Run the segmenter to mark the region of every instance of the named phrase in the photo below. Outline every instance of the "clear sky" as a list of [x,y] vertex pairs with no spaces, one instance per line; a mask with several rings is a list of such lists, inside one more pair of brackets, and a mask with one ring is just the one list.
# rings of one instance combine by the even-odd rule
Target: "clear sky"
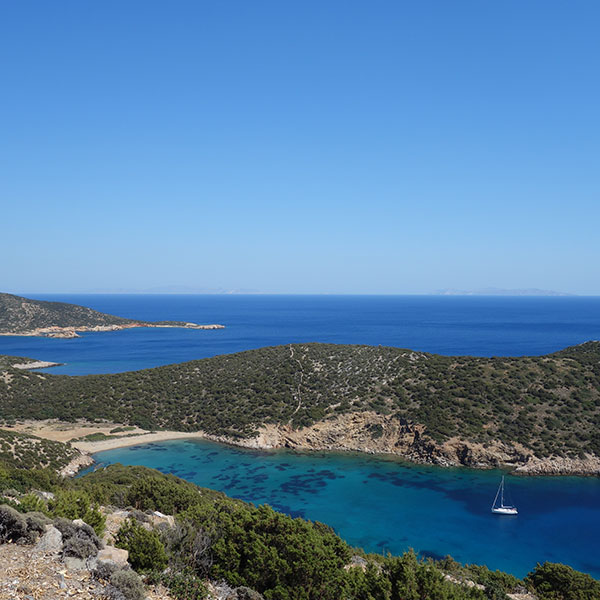
[[195,289],[240,289],[287,293],[420,293],[445,288],[541,288],[600,295],[600,2],[575,0],[301,1],[23,1],[0,4],[0,290],[19,293],[146,289],[174,285]]

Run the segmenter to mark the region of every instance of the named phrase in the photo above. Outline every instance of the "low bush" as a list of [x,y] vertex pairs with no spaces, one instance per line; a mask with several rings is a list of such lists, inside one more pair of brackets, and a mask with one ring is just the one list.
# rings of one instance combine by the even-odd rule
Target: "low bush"
[[86,524],[79,526],[68,520],[69,519],[60,518],[55,521],[55,526],[61,533],[63,537],[63,556],[69,556],[84,559],[91,557],[96,556],[101,546],[101,542],[95,532],[90,526]]
[[201,578],[196,575],[192,570],[185,570],[178,573],[168,572],[170,573],[154,573],[148,579],[153,583],[160,583],[167,588],[172,596],[178,600],[204,600],[208,595],[207,589]]
[[113,574],[120,569],[119,565],[113,561],[106,560],[108,561],[99,561],[95,568],[92,572],[92,576],[97,580],[106,582],[110,581]]
[[44,514],[37,512],[30,512],[25,515],[27,526],[27,537],[29,541],[33,542],[45,532],[45,528],[47,524],[51,523],[51,520]]
[[63,544],[63,556],[69,556],[84,559],[98,555],[98,548],[93,539],[80,529]]
[[77,530],[77,526],[70,520],[62,517],[57,517],[53,523],[55,528],[59,530],[62,535],[64,541],[71,537],[75,534]]
[[7,505],[0,505],[0,544],[9,541],[16,541],[27,538],[27,522],[24,516],[15,509]]
[[128,569],[121,569],[112,574],[110,578],[110,587],[108,591],[109,598],[112,600],[144,600],[146,595],[144,586],[141,579],[135,572]]

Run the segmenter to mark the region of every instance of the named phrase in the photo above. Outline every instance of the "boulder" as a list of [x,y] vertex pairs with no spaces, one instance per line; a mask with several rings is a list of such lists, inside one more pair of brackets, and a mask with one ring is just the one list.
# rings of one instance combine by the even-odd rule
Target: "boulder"
[[63,540],[61,532],[53,526],[48,526],[47,530],[34,547],[34,551],[41,552],[60,552],[63,544]]
[[98,562],[112,561],[117,564],[121,566],[126,566],[128,563],[128,551],[123,549],[116,548],[112,546],[108,546],[99,551],[97,558]]

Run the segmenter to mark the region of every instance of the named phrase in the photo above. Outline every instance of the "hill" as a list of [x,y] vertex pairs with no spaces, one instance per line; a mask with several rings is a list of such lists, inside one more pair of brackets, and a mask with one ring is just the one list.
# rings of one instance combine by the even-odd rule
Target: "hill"
[[[76,459],[82,457],[81,453],[69,444],[45,439],[21,433],[0,430],[0,466],[21,469],[30,469],[47,468],[66,473],[65,469]],[[88,459],[87,464],[91,463]]]
[[395,348],[322,344],[303,344],[265,348],[134,372],[76,377],[36,373],[15,369],[0,359],[0,413],[5,420],[58,418],[63,420],[100,419],[150,429],[201,431],[214,438],[254,447],[291,447],[313,449],[339,449],[394,453],[415,461],[451,465],[487,466],[505,464],[536,472],[600,472],[600,342],[591,342],[546,356],[509,358],[449,357]]
[[0,292],[0,335],[15,335],[61,337],[77,337],[77,331],[105,331],[121,329],[131,327],[180,327],[204,329],[222,328],[222,325],[198,325],[190,323],[172,321],[146,322],[105,314],[83,306],[61,302],[54,302],[35,300]]

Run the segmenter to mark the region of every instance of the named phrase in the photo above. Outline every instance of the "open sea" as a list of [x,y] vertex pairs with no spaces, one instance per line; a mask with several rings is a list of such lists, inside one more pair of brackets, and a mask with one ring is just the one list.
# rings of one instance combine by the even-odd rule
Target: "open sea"
[[[391,459],[364,455],[250,451],[202,441],[186,440],[117,449],[95,455],[99,463],[144,464],[258,504],[266,502],[291,515],[320,520],[332,526],[347,541],[368,551],[398,553],[411,547],[429,557],[450,555],[462,562],[483,564],[522,576],[543,560],[562,562],[600,578],[600,478],[509,477],[506,482],[520,514],[516,517],[495,516],[489,511],[500,479],[500,472],[415,466]],[[225,324],[225,330],[142,329],[86,334],[74,340],[0,337],[0,353],[66,363],[48,372],[77,375],[126,371],[290,342],[319,342],[387,345],[449,355],[505,356],[540,355],[600,337],[600,297],[316,296],[37,295],[39,299],[72,302],[117,315],[144,320],[176,320]]]

